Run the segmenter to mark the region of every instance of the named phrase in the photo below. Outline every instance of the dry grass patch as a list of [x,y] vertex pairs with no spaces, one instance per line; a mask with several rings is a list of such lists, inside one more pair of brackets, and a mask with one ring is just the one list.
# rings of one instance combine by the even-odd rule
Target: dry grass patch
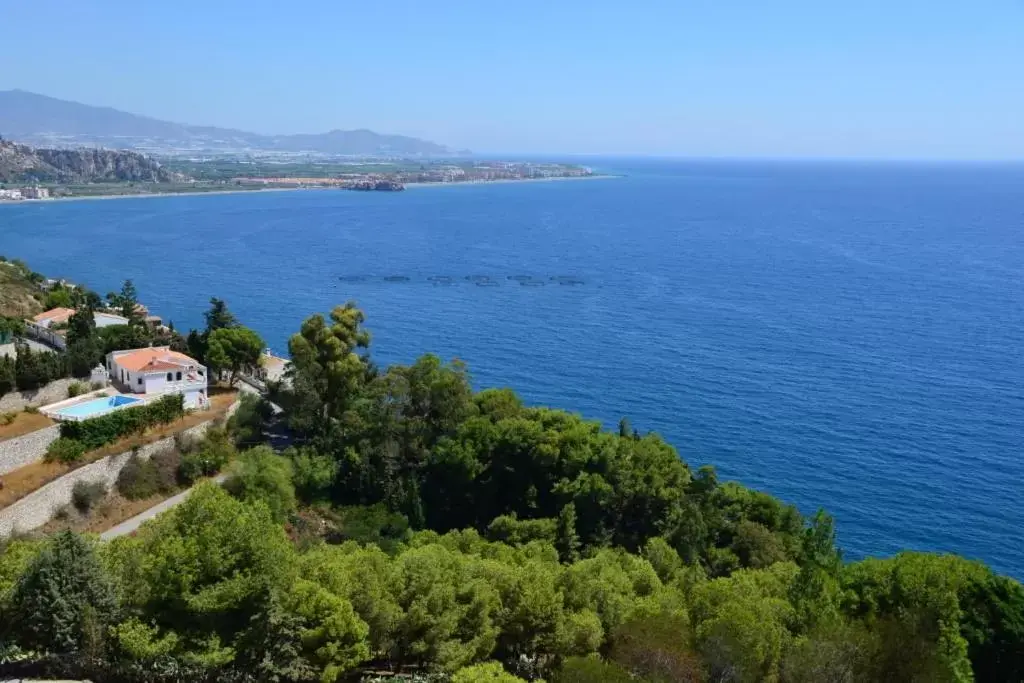
[[56,423],[53,420],[39,413],[30,413],[21,411],[13,414],[13,421],[6,423],[7,418],[0,416],[0,441],[6,440],[27,434],[47,427]]
[[228,409],[237,397],[237,391],[223,391],[213,390],[210,397],[211,407],[209,411],[197,411],[187,415],[173,423],[148,430],[142,434],[129,436],[95,450],[89,452],[80,460],[74,463],[40,462],[27,465],[0,477],[3,486],[0,490],[0,509],[5,508],[43,486],[80,467],[110,455],[124,453],[140,446],[146,445],[209,421],[224,418]]
[[52,520],[37,530],[38,534],[45,535],[68,529],[79,532],[90,533],[101,533],[151,508],[178,493],[177,491],[165,494],[160,494],[137,500],[129,500],[117,492],[116,487],[88,513],[82,513],[69,505],[58,518]]

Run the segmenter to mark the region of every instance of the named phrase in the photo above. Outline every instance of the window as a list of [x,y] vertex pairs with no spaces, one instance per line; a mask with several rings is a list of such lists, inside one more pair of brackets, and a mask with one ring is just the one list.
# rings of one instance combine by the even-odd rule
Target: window
[[173,377],[171,372],[168,372],[166,376],[166,379],[168,382],[173,381]]
[[182,374],[179,370],[176,374],[176,379],[177,381],[181,381],[182,379]]
[[140,375],[137,379],[137,384],[140,386],[144,385],[143,384],[143,379]]

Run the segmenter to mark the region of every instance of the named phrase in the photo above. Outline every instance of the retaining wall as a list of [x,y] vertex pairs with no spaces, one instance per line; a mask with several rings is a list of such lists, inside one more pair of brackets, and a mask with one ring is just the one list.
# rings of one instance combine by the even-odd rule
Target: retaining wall
[[68,398],[68,387],[73,383],[82,381],[72,378],[64,378],[52,382],[38,389],[30,391],[19,391],[11,392],[0,397],[0,412],[22,411],[27,405],[40,406]]
[[[49,483],[0,511],[0,537],[31,531],[49,522],[60,509],[72,502],[72,490],[78,481],[89,483],[100,482],[109,489],[114,486],[121,470],[135,453],[144,460],[163,450],[174,446],[174,437],[170,436],[126,452],[109,456],[74,470],[56,480]],[[213,424],[211,420],[178,433],[184,436],[200,436]],[[238,405],[236,401],[227,412],[228,417],[234,413]]]
[[43,459],[50,444],[59,437],[59,424],[48,427],[0,442],[0,475],[6,474],[23,466],[39,461]]

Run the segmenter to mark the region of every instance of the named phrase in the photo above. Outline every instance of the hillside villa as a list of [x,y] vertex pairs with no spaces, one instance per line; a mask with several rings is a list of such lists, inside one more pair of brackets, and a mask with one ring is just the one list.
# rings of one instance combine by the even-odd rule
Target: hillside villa
[[[25,321],[26,325],[26,331],[29,335],[58,349],[65,350],[67,345],[65,337],[68,322],[75,312],[73,308],[55,308],[37,315]],[[105,312],[94,312],[94,321],[97,328],[119,325],[125,325],[129,323],[128,319],[116,314]]]
[[207,406],[207,369],[189,356],[172,350],[168,347],[152,347],[148,348],[112,352],[107,355],[106,367],[111,383],[123,392],[151,396],[173,393],[182,393],[187,410]]

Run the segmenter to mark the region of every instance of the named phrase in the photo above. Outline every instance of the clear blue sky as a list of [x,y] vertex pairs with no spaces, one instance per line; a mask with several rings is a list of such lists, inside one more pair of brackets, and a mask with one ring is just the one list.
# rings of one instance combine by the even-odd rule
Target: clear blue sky
[[0,89],[17,88],[177,121],[279,133],[363,127],[418,136],[479,151],[682,155],[941,158],[1024,158],[1024,0],[705,0],[515,0],[266,1],[0,0],[4,61]]

